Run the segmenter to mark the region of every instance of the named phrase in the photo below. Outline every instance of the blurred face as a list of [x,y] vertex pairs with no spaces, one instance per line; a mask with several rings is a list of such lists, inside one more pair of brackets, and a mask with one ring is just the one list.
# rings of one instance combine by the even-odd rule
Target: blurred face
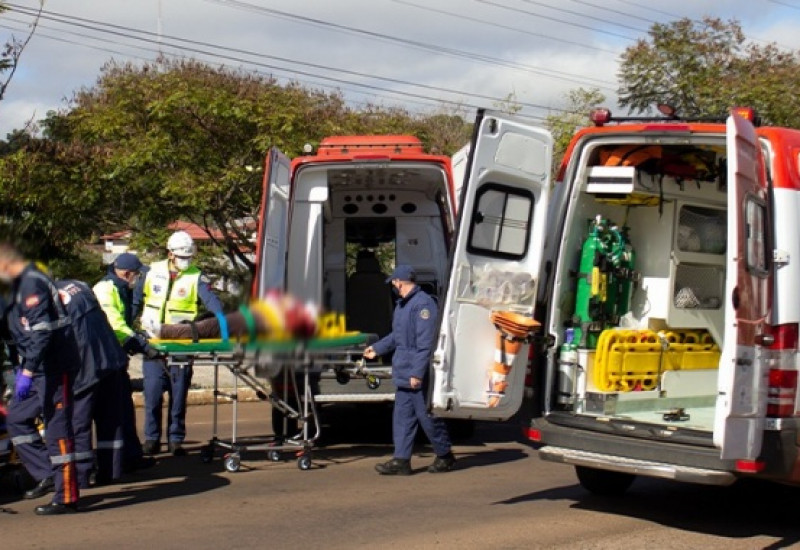
[[138,270],[134,270],[114,269],[117,276],[122,279],[128,283],[128,287],[133,288],[138,280],[140,276],[140,272]]
[[404,281],[397,279],[392,279],[391,283],[395,290],[397,294],[401,297],[405,297],[410,291],[413,287],[414,283],[408,281]]

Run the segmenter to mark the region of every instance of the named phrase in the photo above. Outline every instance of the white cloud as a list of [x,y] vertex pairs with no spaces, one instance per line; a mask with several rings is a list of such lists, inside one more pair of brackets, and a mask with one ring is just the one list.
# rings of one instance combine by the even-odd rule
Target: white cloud
[[[21,66],[0,104],[0,137],[29,118],[60,107],[80,86],[93,86],[104,63],[111,57],[121,60],[154,59],[159,49],[171,53],[177,43],[187,49],[184,54],[216,64],[238,65],[287,78],[318,88],[322,83],[341,88],[349,98],[421,109],[419,95],[490,107],[493,101],[468,96],[474,94],[500,99],[513,92],[518,102],[545,107],[524,109],[527,114],[542,116],[563,104],[564,93],[577,87],[601,87],[613,104],[618,56],[655,21],[667,22],[678,16],[698,17],[707,14],[741,21],[748,35],[792,47],[800,45],[796,29],[800,12],[775,1],[676,0],[665,6],[642,0],[435,0],[303,0],[236,0],[47,0],[46,15],[23,56]],[[18,37],[31,17],[12,11],[0,15],[0,41],[6,41],[13,28]],[[13,4],[35,9],[39,0],[15,0]],[[422,84],[455,92],[411,87],[402,82]],[[523,65],[529,69],[512,69],[497,60]],[[402,97],[381,90],[399,90]],[[355,83],[366,83],[374,89],[359,87]],[[284,18],[275,11],[298,16]]]

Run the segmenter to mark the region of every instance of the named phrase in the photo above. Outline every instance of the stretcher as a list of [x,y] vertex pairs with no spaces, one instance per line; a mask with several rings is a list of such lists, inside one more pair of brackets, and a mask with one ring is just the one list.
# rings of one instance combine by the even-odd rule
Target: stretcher
[[[224,467],[232,473],[240,469],[242,453],[250,451],[266,451],[268,460],[279,461],[283,453],[293,453],[301,470],[308,470],[311,466],[311,451],[322,432],[313,389],[313,377],[322,372],[329,372],[336,376],[363,377],[370,387],[377,386],[386,373],[373,371],[365,366],[362,357],[363,349],[372,335],[353,332],[305,339],[260,339],[252,337],[242,341],[228,338],[226,333],[221,339],[192,341],[180,340],[151,340],[151,344],[165,356],[167,367],[178,366],[209,367],[214,369],[212,439],[201,450],[201,458],[206,462],[211,462],[217,449],[224,449]],[[245,386],[251,388],[259,399],[269,403],[282,414],[285,427],[290,420],[297,423],[297,433],[284,432],[285,436],[280,438],[274,435],[242,438],[238,434],[238,391]],[[230,439],[220,439],[218,431],[218,406],[221,397],[232,401],[232,426]],[[220,369],[227,369],[233,376],[233,387],[228,392],[220,389]],[[274,391],[267,379],[283,381],[280,391]],[[255,373],[267,373],[266,378],[261,378]]]

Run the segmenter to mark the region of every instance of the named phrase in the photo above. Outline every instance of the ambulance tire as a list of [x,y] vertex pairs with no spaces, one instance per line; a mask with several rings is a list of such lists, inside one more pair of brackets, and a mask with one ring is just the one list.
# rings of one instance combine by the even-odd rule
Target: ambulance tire
[[634,481],[636,476],[632,474],[592,468],[581,466],[575,466],[576,473],[581,486],[588,491],[593,494],[601,496],[619,496],[625,493]]

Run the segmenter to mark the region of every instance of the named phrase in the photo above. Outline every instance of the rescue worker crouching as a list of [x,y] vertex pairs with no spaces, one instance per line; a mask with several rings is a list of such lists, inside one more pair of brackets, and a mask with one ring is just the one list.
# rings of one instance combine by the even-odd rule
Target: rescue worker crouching
[[[194,241],[186,231],[177,231],[171,235],[167,243],[168,259],[151,264],[145,278],[143,288],[143,309],[141,322],[143,329],[157,335],[161,325],[194,320],[198,314],[200,302],[211,313],[222,313],[222,305],[210,288],[209,280],[191,263],[196,251]],[[163,391],[168,391],[169,405],[168,450],[174,455],[179,456],[186,454],[182,446],[186,433],[185,422],[187,397],[193,373],[192,364],[166,366],[165,359],[146,359],[143,364],[145,410],[145,434],[144,453],[149,454],[159,453],[162,430]]]
[[[69,317],[59,298],[53,281],[23,256],[15,246],[9,243],[0,243],[0,279],[11,284],[12,299],[8,312],[8,324],[21,364],[16,375],[14,395],[8,410],[7,425],[17,452],[24,466],[40,485],[41,491],[32,496],[40,496],[54,491],[52,502],[35,508],[36,515],[54,515],[77,511],[79,490],[76,473],[72,419],[73,405],[73,382],[81,360]],[[42,412],[47,433],[46,447],[38,432],[36,418],[38,409]],[[48,478],[52,478],[52,487],[48,486]]]
[[394,453],[392,460],[376,465],[375,469],[382,475],[408,475],[412,473],[410,462],[417,430],[420,425],[433,446],[436,458],[428,468],[429,473],[440,473],[453,469],[455,462],[448,431],[443,419],[428,414],[425,398],[430,355],[434,344],[438,309],[435,301],[415,283],[416,273],[411,266],[400,264],[385,281],[391,283],[398,296],[393,316],[391,333],[364,350],[364,357],[370,359],[394,351],[392,362],[392,377],[396,388],[393,415],[393,431]]

